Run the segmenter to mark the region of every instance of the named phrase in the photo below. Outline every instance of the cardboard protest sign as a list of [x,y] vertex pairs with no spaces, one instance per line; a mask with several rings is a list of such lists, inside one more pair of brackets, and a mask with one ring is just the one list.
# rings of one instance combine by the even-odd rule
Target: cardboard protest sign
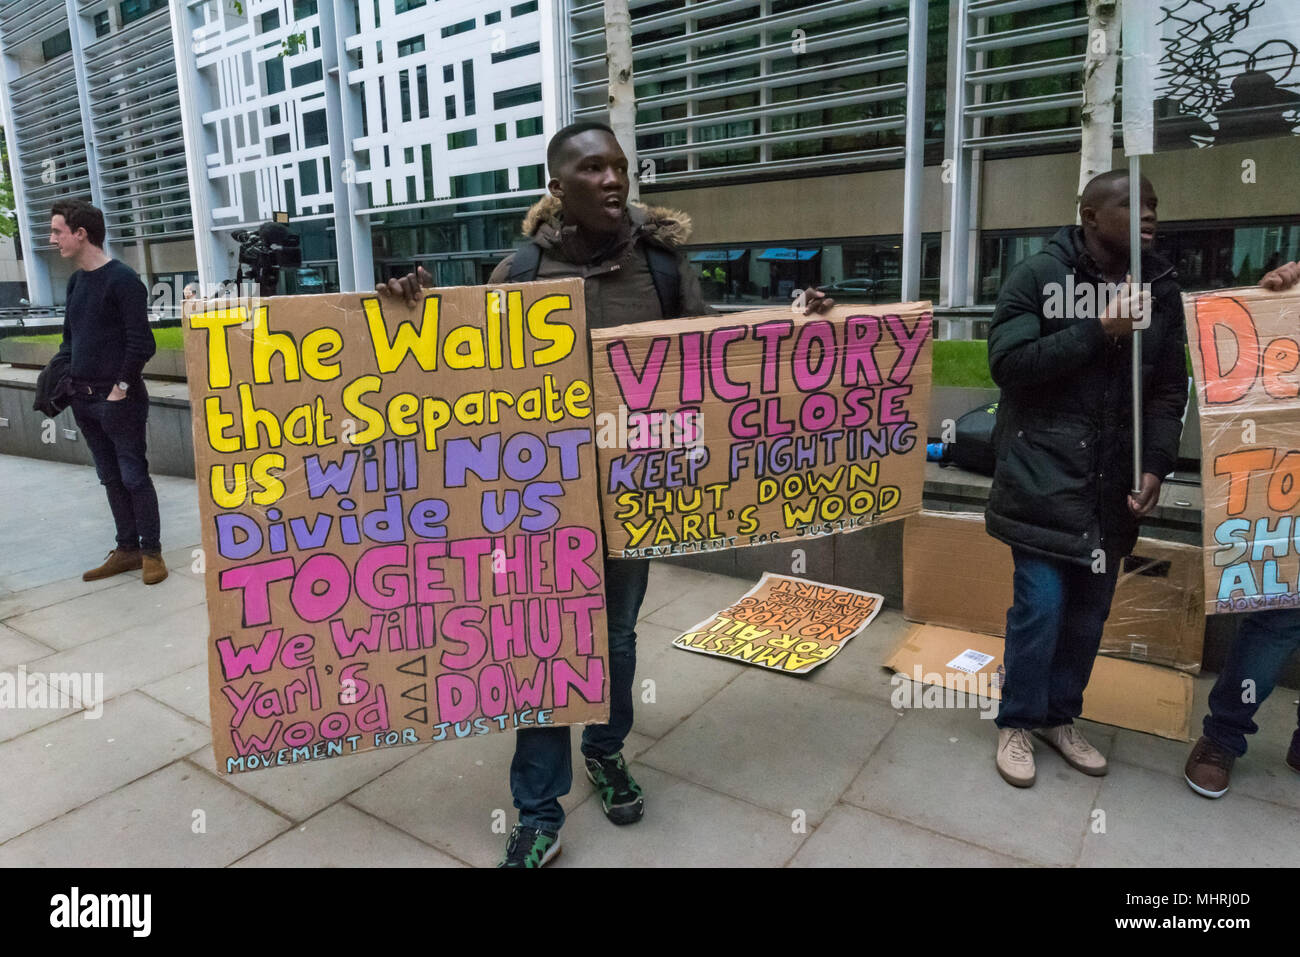
[[1277,294],[1253,288],[1220,291],[1185,297],[1190,350],[1195,376],[1202,434],[1202,482],[1204,501],[1205,606],[1207,614],[1300,606],[1300,400],[1300,294]]
[[608,714],[607,644],[582,283],[569,280],[516,286],[431,290],[420,305],[373,295],[333,295],[187,303],[185,325],[210,626],[209,669],[213,741],[220,772],[316,760],[389,746],[460,738],[527,727],[605,721]]
[[806,674],[836,656],[848,641],[866,628],[882,607],[881,595],[766,572],[757,584],[738,601],[673,639],[674,646],[690,651],[723,657],[793,674]]
[[925,432],[930,398],[932,317],[929,302],[882,306],[838,306],[828,315],[799,316],[780,308],[722,316],[632,325],[593,331],[594,380],[598,426],[598,457],[607,548],[614,557],[656,557],[796,540],[858,529],[910,515],[920,509],[924,478]]

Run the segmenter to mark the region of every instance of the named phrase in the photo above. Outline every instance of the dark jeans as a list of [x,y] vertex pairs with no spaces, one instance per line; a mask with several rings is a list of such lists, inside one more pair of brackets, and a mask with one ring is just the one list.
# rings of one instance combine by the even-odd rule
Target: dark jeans
[[109,402],[103,392],[76,396],[72,403],[74,418],[92,454],[99,480],[105,487],[110,507],[116,526],[116,545],[119,550],[160,551],[160,520],[157,496],[148,472],[146,453],[146,428],[149,403],[143,383],[138,381],[130,389],[125,399]]
[[[588,725],[583,730],[581,752],[585,757],[606,757],[620,752],[633,723],[633,682],[636,663],[635,627],[647,586],[649,562],[645,560],[604,559],[610,662],[610,722],[606,725]],[[521,825],[557,832],[566,818],[558,798],[568,793],[573,783],[569,727],[527,729],[517,732],[516,747],[510,771],[510,786]]]
[[1045,558],[1014,548],[1013,607],[1008,611],[1004,661],[1006,674],[996,723],[999,728],[1040,728],[1072,723],[1081,713],[1084,690],[1088,682],[1114,592],[1120,560],[1107,560],[1105,573],[1094,573],[1089,566]]
[[1252,717],[1272,691],[1279,675],[1291,654],[1300,646],[1300,609],[1275,609],[1241,615],[1237,636],[1231,647],[1222,671],[1209,697],[1210,712],[1203,720],[1203,732],[1210,739],[1238,756],[1245,755],[1247,748],[1246,736],[1259,730]]

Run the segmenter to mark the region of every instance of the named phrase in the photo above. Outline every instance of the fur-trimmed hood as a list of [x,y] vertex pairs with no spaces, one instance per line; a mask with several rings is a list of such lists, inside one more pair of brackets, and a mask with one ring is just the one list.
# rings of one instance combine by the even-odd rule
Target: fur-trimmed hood
[[[664,207],[646,205],[636,202],[628,202],[627,215],[635,231],[650,240],[671,249],[679,248],[687,243],[693,231],[692,218],[685,212]],[[556,240],[563,225],[561,201],[548,194],[531,207],[522,223],[522,234],[535,240],[548,249]]]

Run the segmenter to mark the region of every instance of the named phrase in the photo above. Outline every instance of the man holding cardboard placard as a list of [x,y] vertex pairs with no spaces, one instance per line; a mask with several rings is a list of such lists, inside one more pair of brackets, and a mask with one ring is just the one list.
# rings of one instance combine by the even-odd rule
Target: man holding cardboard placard
[[[679,251],[692,231],[689,216],[676,210],[629,204],[628,161],[611,128],[598,122],[580,122],[560,130],[548,144],[549,193],[528,212],[522,228],[529,240],[496,268],[490,280],[497,284],[576,276],[584,280],[588,329],[712,314],[700,291],[699,280]],[[616,824],[635,823],[644,814],[644,798],[621,752],[633,721],[632,688],[636,663],[635,627],[649,576],[645,560],[605,558],[605,570],[610,662],[610,723],[585,727],[581,746],[588,778],[598,790],[607,819]],[[519,731],[509,779],[520,821],[510,834],[502,867],[541,867],[559,852],[559,831],[566,817],[558,799],[570,791],[572,776],[568,727]],[[415,300],[429,277],[422,270],[380,286],[379,291]],[[807,311],[828,311],[835,303],[816,290],[806,293]]]
[[[1238,624],[1238,632],[1209,698],[1209,712],[1203,720],[1203,736],[1197,741],[1185,765],[1185,780],[1195,792],[1209,798],[1219,798],[1228,791],[1231,769],[1236,759],[1247,752],[1247,736],[1259,730],[1253,718],[1274,687],[1287,660],[1300,646],[1300,607],[1270,609],[1243,614]],[[1291,262],[1265,275],[1259,285],[1273,293],[1282,293],[1300,285],[1300,263]],[[1294,357],[1295,341],[1281,346],[1260,365],[1271,365],[1280,376],[1277,386],[1294,379],[1293,363],[1286,360],[1288,353]],[[1285,761],[1288,767],[1300,774],[1300,726],[1294,732]],[[1287,551],[1286,535],[1265,553],[1277,555]],[[1272,390],[1294,396],[1293,390]]]
[[[1115,170],[1092,179],[1080,200],[1081,226],[1062,228],[1043,251],[1020,264],[1001,291],[989,335],[989,367],[1002,392],[996,429],[997,465],[986,514],[988,532],[1011,546],[1014,560],[1013,604],[1007,615],[1005,679],[998,719],[997,770],[1008,783],[1025,788],[1034,784],[1033,730],[1078,770],[1095,776],[1107,773],[1106,759],[1074,728],[1108,614],[1120,562],[1137,541],[1138,522],[1156,506],[1162,479],[1174,468],[1187,394],[1182,303],[1171,265],[1148,254],[1156,228],[1156,196],[1149,182],[1142,181],[1142,210],[1130,211],[1128,173]],[[1131,490],[1134,439],[1132,423],[1132,331],[1143,328],[1142,488]],[[1140,215],[1146,289],[1136,288],[1129,282],[1130,215]]]

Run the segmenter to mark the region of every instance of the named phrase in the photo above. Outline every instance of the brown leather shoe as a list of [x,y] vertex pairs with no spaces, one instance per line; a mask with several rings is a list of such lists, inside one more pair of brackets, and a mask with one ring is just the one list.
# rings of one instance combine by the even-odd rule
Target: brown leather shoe
[[167,578],[168,574],[167,568],[160,552],[158,553],[143,553],[143,571],[142,576],[143,582],[147,585],[157,584]]
[[1185,780],[1196,793],[1209,798],[1219,798],[1229,790],[1230,772],[1236,756],[1205,736],[1202,736],[1196,743],[1187,761],[1185,768]]
[[83,581],[93,581],[113,576],[126,571],[140,569],[142,565],[142,554],[139,550],[128,551],[120,549],[115,549],[109,553],[105,562],[100,566],[83,573]]

